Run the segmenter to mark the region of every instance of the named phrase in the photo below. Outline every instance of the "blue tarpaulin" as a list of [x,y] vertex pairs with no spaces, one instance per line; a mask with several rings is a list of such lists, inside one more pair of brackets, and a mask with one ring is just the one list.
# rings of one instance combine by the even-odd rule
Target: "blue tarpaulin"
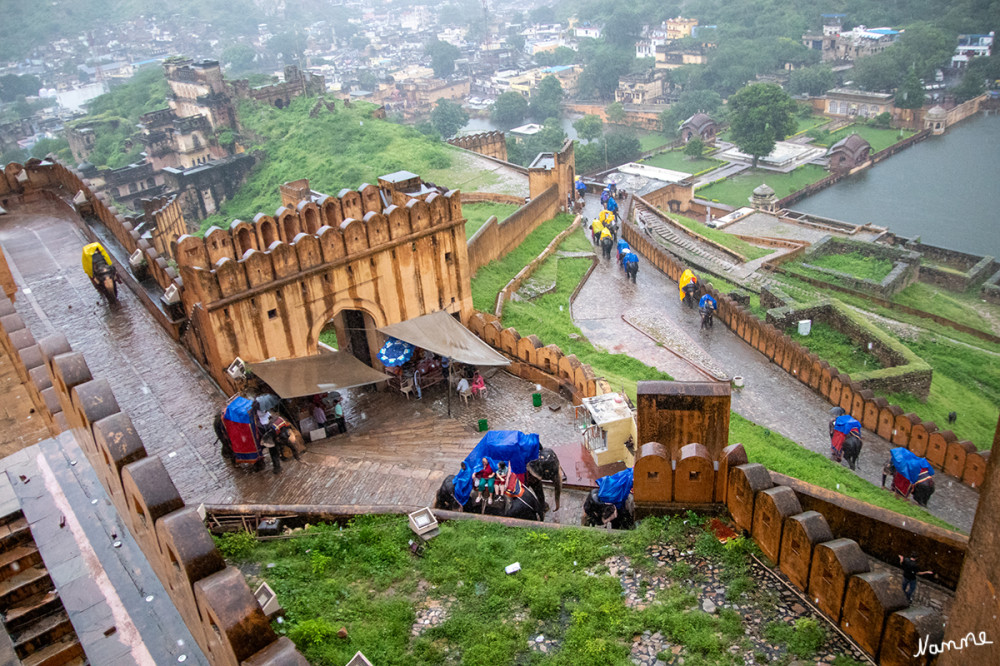
[[861,424],[853,417],[845,414],[836,418],[834,425],[835,430],[848,435],[852,430],[857,430],[860,436]]
[[897,447],[890,450],[893,465],[898,473],[902,474],[910,483],[916,483],[922,469],[927,469],[930,475],[934,475],[934,470],[930,464],[925,458],[921,458],[917,456],[908,449],[901,447]]
[[633,472],[632,468],[627,468],[617,473],[597,479],[598,489],[598,499],[602,502],[617,504],[621,503],[625,500],[632,489],[633,483]]
[[701,298],[699,302],[699,308],[704,309],[708,306],[709,302],[714,310],[717,308],[717,303],[711,295],[706,293]]
[[466,468],[454,476],[454,494],[457,501],[463,505],[468,502],[473,486],[473,474],[482,468],[482,458],[486,456],[494,472],[501,461],[510,463],[511,472],[523,478],[527,462],[539,458],[539,438],[537,434],[528,434],[517,431],[491,431],[486,433],[464,461]]
[[252,423],[253,402],[249,399],[241,396],[238,396],[233,398],[227,406],[225,411],[224,418],[235,423],[242,423],[247,424]]

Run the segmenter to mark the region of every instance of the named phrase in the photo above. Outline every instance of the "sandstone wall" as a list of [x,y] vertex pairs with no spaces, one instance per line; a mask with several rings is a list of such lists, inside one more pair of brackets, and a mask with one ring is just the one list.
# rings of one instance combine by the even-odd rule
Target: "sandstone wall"
[[500,222],[488,221],[467,241],[470,274],[474,275],[477,270],[491,261],[501,258],[520,244],[524,238],[544,222],[554,217],[559,211],[562,202],[559,197],[559,187],[553,183],[541,194],[510,216]]
[[508,158],[506,140],[504,133],[500,131],[491,131],[456,137],[448,140],[447,143],[479,154],[506,162]]
[[287,638],[277,636],[239,570],[226,564],[195,508],[185,505],[159,457],[149,456],[127,413],[122,413],[107,381],[93,377],[82,354],[72,350],[64,335],[57,333],[38,340],[26,329],[7,298],[0,295],[0,344],[15,352],[11,355],[19,372],[28,377],[29,390],[38,391],[46,408],[43,417],[50,419],[58,431],[72,431],[114,505],[173,601],[195,640],[213,666],[236,666],[244,664],[283,666],[308,664]]

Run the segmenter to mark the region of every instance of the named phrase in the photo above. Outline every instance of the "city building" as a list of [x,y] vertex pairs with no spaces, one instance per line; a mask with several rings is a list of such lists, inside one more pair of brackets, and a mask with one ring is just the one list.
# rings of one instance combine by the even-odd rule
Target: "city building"
[[955,54],[951,59],[952,67],[961,69],[967,67],[970,61],[977,57],[990,57],[992,54],[992,47],[994,40],[995,32],[992,31],[987,34],[970,34],[958,36],[958,44],[955,50]]

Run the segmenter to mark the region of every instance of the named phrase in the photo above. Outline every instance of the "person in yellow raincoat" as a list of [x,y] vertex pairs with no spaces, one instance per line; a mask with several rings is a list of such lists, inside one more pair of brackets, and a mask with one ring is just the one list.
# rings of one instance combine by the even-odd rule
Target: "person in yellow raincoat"
[[682,303],[683,303],[687,297],[689,307],[693,308],[696,299],[696,295],[698,288],[698,278],[690,269],[686,269],[682,274],[679,281],[679,297]]
[[117,301],[117,284],[120,280],[117,275],[107,250],[99,243],[91,243],[83,247],[81,258],[83,269],[96,289],[100,292],[110,301]]
[[606,227],[604,227],[601,232],[600,237],[600,243],[604,258],[610,260],[611,258],[611,253],[614,242],[612,232]]
[[592,240],[596,245],[599,241],[600,235],[604,228],[604,224],[602,219],[599,216],[593,220],[591,224],[592,236]]

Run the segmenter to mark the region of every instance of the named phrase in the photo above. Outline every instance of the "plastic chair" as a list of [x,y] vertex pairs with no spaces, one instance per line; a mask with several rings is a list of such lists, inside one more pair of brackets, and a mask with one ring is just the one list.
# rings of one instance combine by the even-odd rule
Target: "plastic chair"
[[469,400],[472,395],[471,389],[467,389],[459,392],[460,397],[464,400],[466,405],[468,405]]
[[487,395],[488,387],[486,386],[482,386],[484,387],[480,388],[475,397],[482,399],[485,399]]
[[404,394],[409,401],[410,395],[414,390],[414,386],[412,378],[403,380],[400,385],[400,392]]

